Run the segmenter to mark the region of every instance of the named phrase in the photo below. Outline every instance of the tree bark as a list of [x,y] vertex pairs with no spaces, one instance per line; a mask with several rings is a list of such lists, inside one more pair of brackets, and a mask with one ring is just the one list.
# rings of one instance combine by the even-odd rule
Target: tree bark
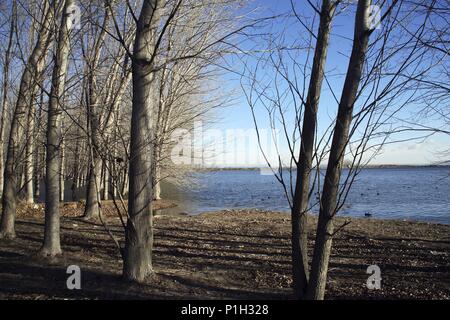
[[60,237],[60,201],[61,161],[61,145],[63,141],[61,133],[61,117],[62,111],[61,104],[63,100],[68,64],[68,59],[70,48],[68,22],[71,16],[67,9],[72,5],[74,0],[66,0],[64,7],[64,11],[59,32],[55,63],[53,71],[51,93],[49,102],[49,106],[47,128],[47,142],[46,146],[47,150],[46,161],[46,177],[45,222],[44,241],[41,250],[41,254],[47,256],[54,256],[61,254]]
[[128,165],[123,171],[123,178],[122,191],[121,191],[123,195],[129,195],[129,162]]
[[[45,175],[44,170],[45,172],[45,156],[46,152],[39,149],[41,148],[35,148],[34,153],[34,198],[36,199],[40,199],[40,184],[41,180]],[[45,93],[43,89],[41,89],[39,101],[39,106],[37,117],[36,119],[37,121],[35,128],[35,136],[37,137],[39,133],[39,129],[42,123],[42,108],[44,101],[44,95]]]
[[137,26],[132,63],[133,102],[132,109],[130,157],[129,172],[129,188],[128,207],[129,217],[126,228],[123,273],[124,279],[141,282],[153,272],[152,265],[153,229],[152,206],[152,165],[151,136],[152,132],[151,125],[151,95],[154,78],[153,66],[150,62],[155,43],[156,31],[159,20],[159,10],[162,1],[154,0],[144,0]]
[[[78,137],[75,143],[74,160],[72,171],[73,171],[72,177],[71,190],[72,197],[71,195],[71,200],[74,201],[78,201],[77,192],[77,190],[79,186],[79,178],[82,174],[80,172],[80,159],[81,155],[80,148],[80,142]],[[77,136],[79,136],[79,131],[80,131],[79,127],[77,127]]]
[[15,218],[17,202],[18,184],[19,179],[17,166],[20,165],[24,153],[23,146],[23,139],[27,110],[30,110],[31,95],[35,90],[37,83],[40,78],[40,74],[39,65],[45,57],[51,38],[51,26],[53,18],[53,10],[49,9],[45,12],[45,17],[40,29],[37,42],[29,58],[22,75],[18,96],[11,124],[4,175],[4,192],[2,200],[2,217],[0,229],[0,238],[15,238]]
[[[65,165],[64,167],[65,161],[65,148],[64,137],[61,137],[60,148],[60,165],[59,178],[60,188],[59,186],[60,192],[60,201],[64,203],[65,185]],[[60,126],[63,128],[63,125]],[[61,99],[63,99],[62,96]]]
[[158,143],[157,143],[152,147],[154,148],[153,163],[152,185],[153,195],[153,200],[160,200],[161,198],[161,152],[160,148],[163,147]]
[[161,200],[161,169],[158,165],[155,169],[154,173],[153,184],[153,200]]
[[110,173],[109,170],[111,170],[111,168],[107,168],[107,164],[105,162],[104,166],[103,179],[102,186],[103,184],[103,200],[109,200],[110,185],[110,181],[109,177]]
[[97,81],[97,69],[99,65],[101,53],[105,38],[110,17],[110,13],[107,7],[107,2],[105,2],[105,14],[100,31],[95,43],[92,56],[88,62],[88,79],[87,86],[88,102],[87,100],[88,109],[89,155],[90,161],[88,179],[88,183],[86,193],[86,205],[84,215],[85,219],[93,219],[98,220],[101,214],[100,207],[101,196],[100,192],[102,160],[101,158],[100,127],[100,119],[99,110],[101,106],[98,92]]
[[8,95],[10,62],[11,62],[14,31],[16,22],[17,12],[17,5],[16,1],[13,1],[12,6],[10,26],[8,42],[7,48],[5,53],[5,57],[3,67],[3,77],[2,100],[2,107],[0,117],[0,199],[3,195],[4,173],[4,142],[5,120],[5,116],[8,112]]
[[324,0],[322,4],[320,22],[316,45],[307,98],[305,105],[299,160],[297,168],[297,174],[292,213],[292,266],[294,293],[296,297],[300,299],[305,296],[307,288],[309,273],[308,269],[307,224],[307,217],[309,205],[310,193],[310,176],[312,168],[312,164],[317,121],[317,114],[327,55],[331,25],[335,10],[335,4],[330,0]]
[[34,163],[33,159],[35,138],[34,136],[35,128],[35,110],[36,108],[34,104],[36,96],[33,93],[30,103],[31,107],[28,114],[27,129],[26,149],[25,153],[24,176],[24,185],[25,197],[24,199],[25,203],[31,204],[34,203],[34,180],[33,182],[34,174]]
[[100,217],[100,194],[101,174],[101,170],[102,162],[100,157],[96,151],[92,150],[90,158],[91,163],[89,171],[86,192],[86,203],[84,215],[84,218],[98,220]]
[[370,27],[368,19],[368,10],[371,0],[359,0],[358,3],[355,21],[355,27],[352,51],[342,93],[337,116],[324,184],[321,202],[311,273],[310,284],[308,288],[308,298],[318,300],[324,299],[328,269],[329,259],[331,252],[333,234],[334,230],[333,223],[333,219],[336,213],[337,199],[339,188],[339,184],[345,152],[348,142],[349,131],[352,120],[353,108],[355,103],[360,82],[369,40],[370,32]]

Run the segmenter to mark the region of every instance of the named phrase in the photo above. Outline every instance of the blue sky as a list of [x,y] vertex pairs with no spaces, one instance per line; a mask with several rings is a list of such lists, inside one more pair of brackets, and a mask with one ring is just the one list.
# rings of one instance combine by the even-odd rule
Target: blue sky
[[[427,139],[410,140],[418,135],[410,133],[405,133],[394,137],[399,140],[408,140],[407,142],[391,144],[384,147],[382,151],[371,163],[378,164],[429,164],[443,160],[440,151],[450,150],[450,137],[446,135],[435,135]],[[240,129],[250,133],[254,128],[252,114],[249,106],[241,89],[241,78],[238,74],[243,71],[242,58],[251,66],[255,65],[254,58],[242,55],[231,57],[229,62],[235,70],[237,74],[226,73],[221,79],[220,85],[222,93],[235,90],[235,99],[232,105],[217,112],[218,121],[211,125],[225,136],[227,131]],[[349,5],[346,11],[336,17],[333,24],[326,69],[330,85],[339,98],[343,83],[343,79],[348,63],[348,58],[351,48],[351,38],[353,34],[353,20],[355,5]],[[271,34],[284,34],[285,39],[282,43],[291,44],[296,41],[301,44],[298,40],[307,38],[307,31],[293,18],[282,18],[271,21],[257,32]],[[264,165],[264,159],[253,162],[244,159],[247,155],[260,153],[254,135],[250,142],[242,140],[232,144],[225,144],[223,153],[227,154],[234,153],[232,160],[226,161],[225,165],[235,166],[242,165]],[[257,9],[252,13],[252,17],[264,17],[292,12],[290,0],[250,0],[251,7]],[[337,110],[337,105],[326,83],[323,84],[318,117],[319,136],[323,133],[332,120]],[[313,17],[313,11],[307,3],[307,1],[295,0],[296,11],[301,15],[309,18]],[[261,38],[256,37],[244,44],[243,50],[250,50],[256,48],[262,49],[266,44],[267,37]],[[255,109],[260,128],[269,130],[268,116],[260,106]],[[273,70],[263,68],[257,72],[257,76],[267,82],[274,78]],[[407,119],[412,118],[419,106],[413,106],[403,111],[397,116]],[[283,158],[288,159],[289,155],[286,142],[281,141],[279,147]],[[298,62],[302,63],[306,57],[304,51],[300,50],[297,53]],[[293,117],[291,101],[286,101],[287,115]],[[318,18],[316,18],[316,29],[317,29]],[[312,2],[321,2],[316,0]]]
[[[386,145],[381,152],[371,163],[376,164],[428,164],[443,160],[439,151],[450,149],[450,137],[446,135],[435,135],[425,140],[421,139],[413,140],[405,142]],[[348,58],[351,48],[351,38],[353,34],[353,18],[354,6],[349,6],[345,12],[336,17],[333,26],[326,69],[329,75],[328,79],[335,93],[339,96],[348,62]],[[237,99],[232,106],[220,111],[219,120],[214,127],[223,131],[233,129],[254,129],[252,114],[244,96],[239,92],[241,80],[239,76],[231,75],[225,75],[226,86],[237,90]],[[337,105],[327,85],[324,83],[320,102],[318,119],[319,134],[329,125],[337,109]],[[286,29],[285,34],[286,42],[290,42],[297,36],[303,37],[307,34],[300,24],[292,20],[277,21],[269,26],[266,26],[264,30],[279,33]],[[259,15],[263,16],[288,12],[291,8],[290,0],[260,0],[253,3],[260,8]],[[305,1],[296,1],[296,9],[298,13],[312,17],[311,10]],[[261,128],[268,128],[267,114],[260,108],[256,108],[256,116]],[[411,118],[420,106],[412,105],[397,115],[402,118]],[[249,151],[249,145],[242,141],[238,143],[241,148],[240,153],[257,152],[257,147]],[[405,134],[395,136],[395,140],[407,140],[418,135],[413,133]],[[258,71],[258,77],[265,78],[271,78],[270,70]],[[287,144],[281,143],[281,153],[288,157]],[[238,61],[233,59],[234,66],[239,72],[242,67]],[[297,59],[305,59],[301,52]],[[239,165],[239,163],[227,163],[227,165]],[[253,66],[252,61],[246,60]]]

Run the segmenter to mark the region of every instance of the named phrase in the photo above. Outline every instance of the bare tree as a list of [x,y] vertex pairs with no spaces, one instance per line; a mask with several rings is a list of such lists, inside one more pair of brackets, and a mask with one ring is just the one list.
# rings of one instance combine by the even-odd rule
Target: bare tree
[[[418,106],[418,110],[411,110],[411,117],[399,116],[396,119],[398,123],[396,127],[389,132],[391,143],[405,138],[400,137],[404,133],[409,133],[409,139],[413,140],[424,141],[429,138],[436,135],[450,135],[450,110],[448,107],[450,103],[450,88],[448,80],[450,75],[446,61],[448,58],[449,51],[448,44],[450,40],[450,27],[447,25],[450,18],[450,10],[447,3],[439,1],[411,0],[406,1],[411,6],[416,7],[416,11],[430,16],[430,22],[425,25],[424,31],[421,37],[415,36],[415,40],[419,41],[419,45],[424,52],[423,64],[428,64],[433,66],[431,75],[425,75],[418,77],[414,77],[410,74],[404,73],[400,76],[411,81],[422,94],[415,100]],[[436,164],[448,164],[450,157],[450,149],[445,149],[441,150],[436,150],[436,154],[440,160]],[[408,29],[403,22],[400,27],[404,29]]]
[[152,177],[153,197],[156,200],[161,198],[161,185],[164,180],[181,187],[186,186],[191,180],[186,173],[187,169],[173,163],[170,157],[173,145],[172,133],[178,129],[193,131],[195,121],[201,121],[204,127],[214,119],[214,111],[227,106],[233,99],[232,92],[223,92],[218,81],[224,72],[220,67],[223,58],[229,55],[231,44],[218,42],[222,37],[231,43],[235,41],[230,37],[237,28],[244,18],[236,18],[235,8],[241,3],[235,0],[219,1],[214,0],[195,4],[190,1],[184,1],[177,14],[172,20],[162,41],[161,48],[156,61],[161,65],[157,73],[156,92],[153,115],[153,173]]
[[292,248],[293,274],[294,290],[297,297],[301,298],[305,295],[308,281],[308,256],[307,237],[308,233],[307,224],[307,216],[309,208],[310,196],[310,177],[313,166],[314,145],[316,132],[317,118],[317,114],[326,61],[331,28],[331,24],[338,2],[323,0],[320,15],[320,23],[315,46],[315,50],[308,92],[304,108],[304,115],[300,149],[300,153],[297,163],[297,173],[295,189],[293,198],[292,217]]
[[152,203],[151,167],[152,169],[151,158],[152,154],[147,140],[151,135],[151,117],[152,85],[154,81],[154,72],[153,68],[154,54],[158,39],[157,33],[163,2],[156,0],[144,0],[137,26],[132,60],[133,94],[133,105],[131,123],[131,136],[130,157],[129,178],[128,219],[125,233],[126,237],[124,255],[123,275],[125,279],[136,281],[143,281],[152,271],[153,223],[151,201]]
[[14,32],[16,23],[17,15],[17,5],[16,1],[13,1],[11,10],[8,43],[3,63],[3,75],[2,98],[2,103],[0,119],[0,196],[1,198],[3,193],[4,175],[4,142],[5,122],[5,118],[8,112],[8,94],[9,86],[10,66],[12,55]]
[[355,103],[361,79],[370,34],[372,30],[369,17],[369,12],[370,0],[359,0],[355,20],[355,31],[352,51],[341,97],[328,163],[327,171],[325,177],[320,209],[317,233],[311,270],[311,275],[310,284],[308,287],[308,298],[313,299],[322,299],[324,298],[329,258],[331,251],[332,235],[334,231],[332,222],[332,218],[336,211],[336,206],[339,189],[339,184],[345,152],[348,141],[348,137],[353,114],[353,107]]
[[44,242],[41,250],[41,254],[47,256],[54,256],[61,254],[60,237],[60,192],[61,188],[60,184],[63,166],[60,159],[62,154],[61,146],[63,142],[61,134],[61,116],[62,110],[60,106],[64,99],[64,91],[68,66],[70,45],[69,39],[70,33],[69,29],[72,17],[70,10],[74,4],[74,0],[65,0],[64,9],[60,25],[54,64],[48,112],[47,132],[46,173],[46,184],[45,221]]
[[0,237],[9,238],[15,238],[15,232],[14,226],[18,192],[18,172],[17,168],[25,153],[26,143],[23,143],[23,139],[26,117],[31,108],[32,98],[41,77],[43,69],[43,64],[49,44],[51,40],[52,28],[51,28],[54,12],[50,9],[53,5],[54,1],[50,2],[45,1],[45,7],[44,18],[39,30],[37,42],[29,58],[24,70],[21,81],[17,100],[11,125],[4,175],[4,192],[2,202],[2,218],[0,230]]
[[[324,78],[338,108],[337,114],[331,117],[331,123],[325,125],[320,136],[314,138],[312,153],[313,165],[312,186],[308,188],[306,208],[310,210],[319,209],[319,218],[310,277],[307,287],[307,299],[324,299],[328,265],[333,237],[350,222],[337,226],[333,225],[335,216],[343,206],[354,182],[364,165],[368,163],[380,152],[390,136],[395,132],[395,122],[400,111],[408,107],[414,107],[423,93],[418,83],[428,82],[438,63],[429,60],[423,43],[427,28],[431,23],[430,13],[434,10],[435,1],[424,12],[419,5],[395,1],[379,2],[382,12],[374,12],[370,1],[360,0],[357,5],[352,51],[341,94],[337,95],[325,72]],[[285,138],[289,152],[288,166],[278,150],[277,170],[273,169],[275,176],[282,185],[291,208],[299,186],[299,167],[295,152],[299,148],[301,154],[308,125],[303,123],[303,130],[299,129],[306,116],[300,117],[303,107],[306,115],[305,82],[311,41],[302,47],[275,46],[257,58],[256,63],[246,65],[248,72],[243,78],[249,80],[249,87],[243,86],[252,110],[260,106],[268,112],[271,129],[281,126],[281,135]],[[295,56],[293,52],[306,50],[306,61]],[[267,82],[259,68],[270,70]],[[323,177],[320,166],[327,162],[327,171]],[[255,126],[259,133],[257,113],[253,111]],[[293,179],[293,164],[297,171],[297,179]],[[339,14],[347,7],[343,3]],[[307,27],[306,21],[299,21],[303,26]],[[293,124],[287,122],[288,118],[293,118]],[[345,174],[343,168],[344,159],[346,164]],[[274,165],[267,158],[269,166]],[[309,199],[315,193],[315,199]],[[377,15],[380,21],[374,20]],[[300,146],[295,144],[300,140]]]
[[101,101],[100,90],[98,80],[98,70],[105,38],[107,34],[107,30],[110,19],[110,12],[108,8],[106,0],[104,6],[104,12],[101,25],[95,27],[98,32],[92,47],[87,53],[88,48],[84,48],[86,59],[87,74],[86,93],[87,118],[88,130],[88,136],[90,151],[89,173],[86,194],[85,218],[89,219],[93,218],[98,219],[101,213],[99,204],[100,200],[101,171],[102,165],[100,151],[100,133],[99,129],[100,123],[100,105]]

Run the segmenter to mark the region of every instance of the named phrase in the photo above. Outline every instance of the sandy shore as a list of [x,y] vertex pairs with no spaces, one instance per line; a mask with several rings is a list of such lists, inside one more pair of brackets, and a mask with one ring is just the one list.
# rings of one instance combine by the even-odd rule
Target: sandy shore
[[[62,222],[62,245],[65,255],[52,261],[43,260],[35,255],[40,246],[43,235],[43,208],[25,209],[21,211],[17,223],[18,238],[13,241],[0,240],[0,299],[46,299],[50,298],[101,299],[155,299],[178,298],[209,299],[218,298],[291,299],[290,254],[290,217],[286,214],[253,210],[225,211],[192,216],[159,216],[155,218],[154,274],[145,285],[123,283],[120,278],[122,263],[116,247],[102,225],[78,219],[82,211],[81,205],[64,206]],[[351,223],[336,236],[331,260],[327,290],[327,299],[450,299],[450,226],[433,224],[369,219],[351,219]],[[66,267],[73,264],[80,266],[82,271],[82,291],[70,291],[66,289]],[[366,268],[374,263],[381,268],[382,276],[381,290],[368,290],[366,286]],[[123,241],[123,230],[119,219],[113,214],[104,219],[117,240]],[[342,224],[345,220],[339,217],[336,224]],[[310,238],[310,254],[313,240],[311,231]],[[311,228],[317,219],[311,218]]]

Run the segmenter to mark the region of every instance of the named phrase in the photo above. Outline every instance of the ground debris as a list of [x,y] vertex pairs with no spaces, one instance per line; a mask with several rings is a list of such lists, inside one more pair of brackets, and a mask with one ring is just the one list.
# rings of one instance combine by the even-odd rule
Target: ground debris
[[[121,280],[122,263],[116,247],[101,223],[82,220],[83,206],[62,206],[71,212],[62,217],[62,246],[64,253],[62,257],[51,262],[33,258],[40,247],[43,235],[43,207],[21,207],[17,227],[18,240],[14,241],[0,241],[0,299],[157,299],[180,298],[209,299],[213,298],[254,299],[291,299],[290,215],[259,210],[231,210],[207,213],[197,216],[160,216],[155,222],[154,274],[144,286],[125,283]],[[367,219],[352,219],[352,223],[342,230],[335,236],[330,264],[327,299],[450,299],[450,272],[448,256],[450,249],[450,226],[433,224]],[[71,291],[66,288],[66,267],[72,264],[80,265],[83,275],[83,290]],[[382,273],[381,290],[369,290],[366,285],[368,265],[378,264]],[[112,233],[123,244],[123,227],[115,215],[106,215],[105,222]],[[309,251],[311,255],[314,237],[313,230],[317,222],[316,217],[310,217]],[[348,219],[338,218],[335,225],[340,225]]]

